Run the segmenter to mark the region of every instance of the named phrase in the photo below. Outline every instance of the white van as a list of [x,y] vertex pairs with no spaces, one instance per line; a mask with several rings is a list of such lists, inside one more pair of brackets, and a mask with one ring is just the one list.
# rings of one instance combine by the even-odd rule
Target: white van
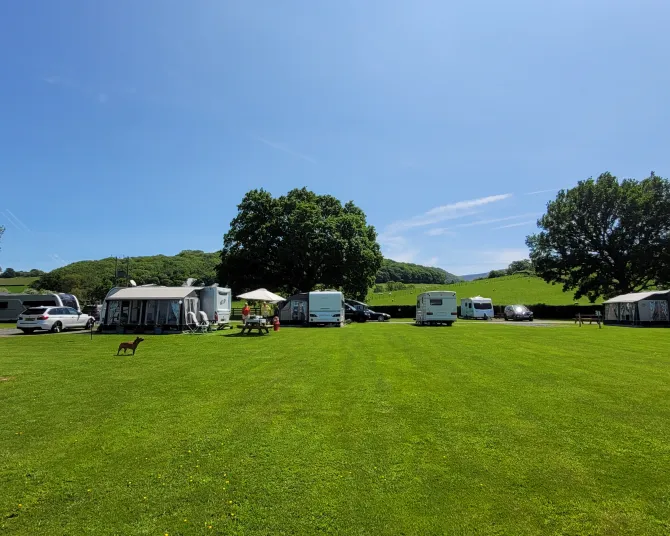
[[199,292],[200,304],[200,309],[205,312],[211,324],[215,324],[221,326],[228,324],[230,320],[231,310],[232,294],[231,289],[214,286],[203,287]]
[[456,293],[452,291],[430,291],[417,295],[416,319],[416,324],[421,325],[426,325],[445,324],[450,327],[457,319],[457,310]]
[[41,306],[48,307],[69,307],[80,312],[80,305],[75,295],[64,293],[38,294],[11,294],[0,294],[0,322],[13,322],[17,321],[21,313],[29,307],[37,307]]
[[314,291],[309,293],[308,298],[309,325],[331,325],[342,326],[345,320],[344,297],[341,291]]
[[465,319],[481,319],[486,320],[493,319],[495,315],[493,307],[492,300],[488,298],[484,298],[480,296],[461,299],[461,317]]

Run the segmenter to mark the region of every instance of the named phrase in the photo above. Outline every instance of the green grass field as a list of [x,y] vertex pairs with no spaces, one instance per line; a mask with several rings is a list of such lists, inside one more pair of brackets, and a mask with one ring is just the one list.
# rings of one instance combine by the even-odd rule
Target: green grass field
[[15,278],[0,278],[0,288],[6,288],[11,293],[20,293],[24,291],[29,285],[39,278],[33,277],[17,277]]
[[460,322],[450,329],[374,323],[335,329],[286,329],[261,337],[230,336],[230,331],[201,336],[146,336],[135,357],[115,357],[117,344],[131,336],[45,335],[0,338],[0,531],[4,534],[318,534],[669,534],[670,520],[670,331],[647,329],[548,327]]
[[[499,278],[478,280],[447,285],[414,285],[410,289],[388,293],[369,293],[367,300],[368,305],[414,305],[416,301],[416,296],[420,293],[432,290],[447,290],[456,291],[458,300],[479,295],[492,299],[494,304],[505,305],[520,303],[529,305],[542,303],[552,305],[568,305],[576,302],[572,293],[564,293],[561,285],[551,285],[536,277],[518,276],[510,276]],[[589,304],[588,299],[583,298],[577,302],[583,304]]]

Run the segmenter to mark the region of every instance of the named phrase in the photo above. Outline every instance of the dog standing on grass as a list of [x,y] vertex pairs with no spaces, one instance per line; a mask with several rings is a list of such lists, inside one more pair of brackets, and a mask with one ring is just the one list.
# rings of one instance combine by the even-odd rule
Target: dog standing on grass
[[124,342],[120,343],[119,348],[118,346],[117,356],[120,355],[120,351],[123,349],[125,355],[128,349],[132,350],[132,355],[134,355],[138,345],[145,339],[138,337],[132,342]]

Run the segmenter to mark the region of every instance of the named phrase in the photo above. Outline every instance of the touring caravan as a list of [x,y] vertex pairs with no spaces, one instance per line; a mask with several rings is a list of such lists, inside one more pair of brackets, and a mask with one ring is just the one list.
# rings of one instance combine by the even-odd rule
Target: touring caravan
[[421,325],[428,325],[445,324],[450,327],[457,318],[457,310],[456,293],[452,291],[431,291],[417,295],[416,318],[416,324]]
[[0,322],[13,322],[17,321],[20,314],[26,309],[30,307],[42,306],[63,307],[69,307],[79,311],[81,307],[75,295],[64,293],[36,294],[11,294],[0,294]]
[[308,298],[309,325],[333,325],[342,326],[345,320],[344,299],[342,292],[336,291],[314,291],[309,293]]
[[232,294],[231,289],[215,286],[204,287],[199,291],[200,305],[200,309],[205,312],[211,324],[221,326],[228,324],[230,320],[231,310]]
[[461,299],[461,317],[465,319],[482,319],[484,320],[493,319],[495,315],[493,307],[492,300],[488,298],[484,298],[480,296]]

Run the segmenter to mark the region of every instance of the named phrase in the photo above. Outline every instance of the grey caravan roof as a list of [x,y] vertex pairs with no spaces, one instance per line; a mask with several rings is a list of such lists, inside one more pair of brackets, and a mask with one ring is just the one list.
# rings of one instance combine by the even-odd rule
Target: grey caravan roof
[[655,291],[644,292],[636,293],[632,293],[620,295],[613,298],[604,302],[605,304],[612,303],[632,303],[648,299],[654,297],[663,298],[661,297],[666,297],[670,294],[670,290],[657,290]]

